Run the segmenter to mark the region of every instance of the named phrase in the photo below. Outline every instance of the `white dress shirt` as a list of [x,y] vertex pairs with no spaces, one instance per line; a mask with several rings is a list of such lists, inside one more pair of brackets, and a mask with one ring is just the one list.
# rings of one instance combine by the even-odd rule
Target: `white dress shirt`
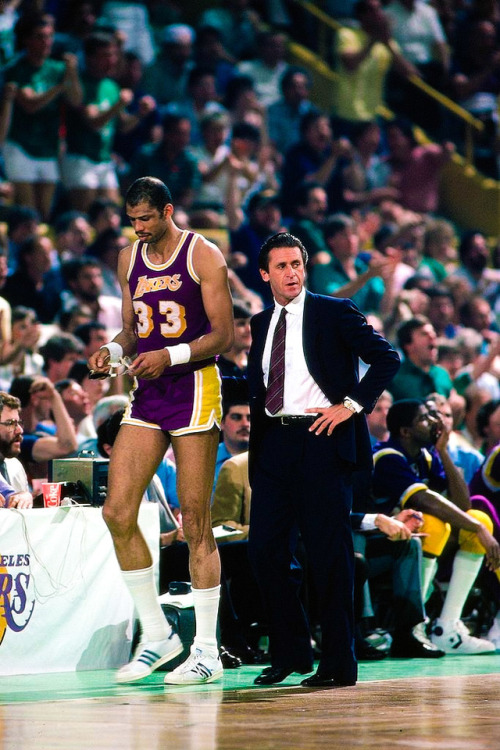
[[[306,293],[304,288],[300,294],[285,307],[287,314],[285,318],[286,326],[285,369],[284,398],[283,409],[278,414],[272,415],[267,412],[269,416],[294,415],[304,415],[307,408],[324,408],[332,405],[331,403],[309,373],[306,363],[303,348],[303,317],[305,297]],[[274,333],[282,308],[276,301],[268,332],[263,355],[263,367],[264,381],[267,387],[270,364],[272,341]]]

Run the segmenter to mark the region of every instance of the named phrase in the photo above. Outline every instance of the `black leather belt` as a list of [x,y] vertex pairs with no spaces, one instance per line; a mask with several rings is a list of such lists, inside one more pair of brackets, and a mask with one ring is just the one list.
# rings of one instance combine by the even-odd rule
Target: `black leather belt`
[[276,418],[281,424],[286,426],[297,425],[312,425],[316,420],[318,415],[284,415]]

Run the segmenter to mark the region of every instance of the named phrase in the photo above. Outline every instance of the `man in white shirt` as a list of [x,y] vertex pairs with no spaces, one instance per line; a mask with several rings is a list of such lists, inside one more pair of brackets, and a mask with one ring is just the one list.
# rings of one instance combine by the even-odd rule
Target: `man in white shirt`
[[[301,569],[294,555],[299,531],[311,574],[317,590],[322,640],[322,653],[317,673],[302,682],[305,687],[336,687],[355,684],[357,675],[353,638],[353,589],[354,559],[350,521],[352,503],[351,470],[371,467],[370,441],[364,411],[371,411],[376,401],[399,367],[399,357],[392,347],[368,325],[360,310],[349,300],[313,295],[304,289],[307,252],[300,240],[287,232],[271,236],[260,249],[259,266],[262,279],[270,284],[275,304],[252,318],[252,345],[249,353],[248,376],[252,422],[250,437],[250,480],[252,487],[249,551],[268,617],[271,666],[255,679],[257,684],[267,685],[281,682],[293,672],[306,673],[312,671],[311,632],[298,595]],[[358,381],[358,357],[370,366],[365,375]]]

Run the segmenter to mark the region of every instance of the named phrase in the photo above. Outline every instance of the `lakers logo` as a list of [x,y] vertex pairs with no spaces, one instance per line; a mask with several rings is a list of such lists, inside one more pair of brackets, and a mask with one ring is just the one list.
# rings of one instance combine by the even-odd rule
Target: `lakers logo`
[[28,625],[34,610],[35,602],[31,595],[30,586],[31,576],[29,570],[30,554],[19,554],[17,555],[0,555],[0,645],[4,639],[7,631],[20,632]]
[[167,275],[151,278],[146,277],[148,276],[140,276],[138,279],[136,288],[133,294],[133,299],[140,299],[145,293],[163,291],[165,290],[174,291],[178,290],[181,286],[182,282],[180,274],[174,274],[173,276]]

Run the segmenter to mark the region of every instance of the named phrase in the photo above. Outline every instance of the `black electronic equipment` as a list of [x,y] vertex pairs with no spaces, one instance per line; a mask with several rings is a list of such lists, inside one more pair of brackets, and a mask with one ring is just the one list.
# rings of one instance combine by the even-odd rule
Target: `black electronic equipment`
[[53,459],[49,464],[49,482],[66,482],[78,484],[83,488],[74,499],[76,503],[102,506],[106,497],[109,459],[85,454],[74,458]]

